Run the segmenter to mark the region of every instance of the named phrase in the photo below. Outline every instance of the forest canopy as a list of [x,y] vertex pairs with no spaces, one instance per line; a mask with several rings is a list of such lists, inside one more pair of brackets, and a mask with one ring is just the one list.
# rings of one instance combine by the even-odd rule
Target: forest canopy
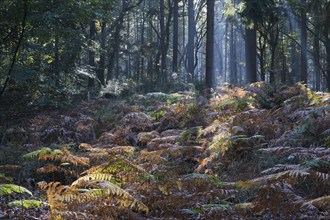
[[237,85],[244,85],[249,82],[265,81],[273,84],[303,82],[315,91],[325,91],[330,89],[329,2],[325,0],[317,1],[299,0],[268,0],[262,1],[254,0],[210,1],[184,0],[180,1],[166,0],[157,1],[143,0],[94,0],[82,1],[78,0],[58,1],[28,0],[2,0],[0,6],[0,28],[2,35],[0,41],[0,96],[38,106],[51,105],[55,106],[63,101],[87,97],[87,92],[94,96],[104,92],[117,94],[121,92],[124,85],[128,85],[129,90],[165,91],[189,88],[188,84],[213,86],[222,84],[226,82]]

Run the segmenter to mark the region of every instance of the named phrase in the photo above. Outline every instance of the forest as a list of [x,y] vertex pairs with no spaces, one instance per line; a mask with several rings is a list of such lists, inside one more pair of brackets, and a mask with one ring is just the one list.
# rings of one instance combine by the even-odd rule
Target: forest
[[330,219],[330,0],[0,0],[0,219],[110,220],[119,219]]

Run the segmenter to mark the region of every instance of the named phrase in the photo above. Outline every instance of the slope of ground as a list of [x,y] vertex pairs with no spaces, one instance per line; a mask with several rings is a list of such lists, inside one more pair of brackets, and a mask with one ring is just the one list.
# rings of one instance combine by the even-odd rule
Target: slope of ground
[[[25,117],[21,123],[12,123],[8,121],[1,127],[2,135],[0,178],[0,192],[4,195],[0,203],[0,219],[9,216],[19,219],[24,215],[30,218],[81,219],[199,219],[327,219],[330,215],[330,178],[330,103],[329,94],[315,94],[302,85],[274,87],[264,83],[256,83],[243,88],[228,86],[217,88],[210,99],[190,93],[150,93],[143,95],[135,95],[124,100],[96,100],[81,103],[71,111],[49,111]],[[38,207],[23,209],[10,201],[33,198],[44,202]],[[27,192],[5,191],[5,183],[23,185],[33,193],[32,197]]]

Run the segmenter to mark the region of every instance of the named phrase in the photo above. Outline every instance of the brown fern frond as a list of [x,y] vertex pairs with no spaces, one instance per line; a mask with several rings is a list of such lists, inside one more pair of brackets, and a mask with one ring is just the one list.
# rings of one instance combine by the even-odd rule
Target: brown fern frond
[[0,165],[0,169],[5,170],[17,170],[21,169],[21,166],[17,165],[6,164],[4,165]]
[[325,210],[329,210],[330,206],[330,196],[328,195],[324,196],[323,196],[309,201],[303,204],[303,208],[305,206],[311,205],[315,206],[320,209]]
[[87,150],[91,150],[91,148],[92,148],[90,144],[85,143],[81,143],[79,146],[79,148],[81,148]]
[[322,182],[327,183],[328,183],[330,175],[327,173],[319,172],[315,171],[313,172],[314,171],[310,172],[319,180]]
[[97,216],[83,212],[71,211],[56,211],[52,213],[52,219],[58,219],[58,218],[62,219],[79,220],[86,220],[95,219]]
[[118,147],[114,147],[107,150],[110,154],[133,154],[136,150],[136,148],[131,146],[116,146]]
[[42,167],[37,169],[37,173],[47,173],[58,172],[62,171],[62,168],[52,164],[48,164]]
[[98,189],[90,190],[86,195],[86,193],[81,195],[75,196],[75,195],[66,198],[67,200],[65,201],[73,201],[71,200],[82,201],[87,200],[93,197],[97,197],[102,196],[103,198],[106,196],[113,196],[112,198],[117,200],[120,206],[136,210],[140,212],[147,212],[149,211],[148,207],[138,200],[125,190],[114,184],[108,181],[99,181],[94,184],[97,188]]
[[306,169],[300,165],[290,164],[278,164],[273,167],[265,170],[260,173],[265,174],[271,174],[280,172],[290,170],[301,170]]
[[66,162],[73,163],[71,164],[77,165],[88,166],[89,164],[89,158],[85,157],[82,157],[76,156],[72,154],[65,148],[63,148],[62,151],[63,153],[60,155],[56,156],[56,160],[57,160],[63,163]]
[[68,189],[68,188],[62,185],[61,186],[59,182],[51,182],[45,185],[44,183],[40,184],[40,185],[43,189],[47,189],[47,199],[52,212],[61,211],[65,210],[65,206],[63,202],[58,199],[59,196]]
[[102,163],[104,164],[94,166],[86,170],[80,174],[82,176],[87,174],[98,173],[104,168],[104,165],[105,167],[107,163]]
[[288,153],[286,152],[290,152],[291,149],[292,151],[292,147],[273,147],[269,148],[263,148],[258,150],[268,153],[283,154]]
[[288,181],[292,181],[298,178],[305,178],[308,176],[310,176],[310,173],[304,170],[286,170],[288,171],[284,171],[274,174],[272,174],[264,176],[250,180],[246,181],[242,181],[238,182],[236,186],[240,188],[256,188],[267,185],[267,184],[280,181],[280,180],[284,179]]
[[140,154],[135,160],[136,163],[150,162],[154,164],[163,164],[169,161],[161,154],[163,154],[163,150],[154,151],[148,152],[148,150],[146,149],[144,149],[140,151]]

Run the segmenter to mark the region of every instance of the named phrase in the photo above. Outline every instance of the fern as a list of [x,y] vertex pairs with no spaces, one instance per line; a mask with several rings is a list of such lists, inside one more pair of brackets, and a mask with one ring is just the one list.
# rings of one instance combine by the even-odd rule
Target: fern
[[32,192],[31,192],[27,189],[24,187],[13,184],[0,184],[0,193],[1,197],[3,195],[9,195],[13,193],[18,193],[23,194],[21,193],[26,193],[32,196]]
[[19,207],[26,209],[31,208],[40,208],[42,206],[49,205],[46,203],[41,201],[35,200],[17,200],[13,201],[7,204],[10,206],[14,206]]
[[56,211],[52,213],[52,217],[55,219],[67,219],[74,220],[72,219],[81,220],[87,220],[94,219],[95,217],[95,215],[89,214],[84,212],[72,211]]
[[6,176],[4,173],[0,173],[0,179],[1,183],[3,180],[6,181],[12,182],[13,180],[13,178],[11,177]]
[[209,212],[210,210],[215,211],[217,210],[222,211],[229,209],[231,207],[231,203],[226,203],[228,204],[207,204],[201,205],[201,206],[197,208],[188,209],[184,209],[180,210],[185,214],[194,215],[200,214],[205,212]]
[[101,173],[94,173],[81,177],[72,183],[71,186],[79,186],[85,183],[85,184],[90,181],[97,180],[101,181],[105,180],[110,181],[113,179],[113,175],[109,174]]
[[186,143],[196,143],[196,139],[202,134],[202,126],[196,126],[198,127],[193,127],[186,130],[180,133],[180,135],[179,142]]
[[219,109],[222,110],[230,109],[233,113],[241,112],[245,110],[250,106],[256,105],[252,99],[244,98],[230,98],[228,99],[222,100],[221,104],[219,105]]
[[45,147],[44,148],[30,152],[30,153],[23,155],[23,158],[30,159],[35,158],[42,154],[52,154],[54,151],[52,149]]
[[120,198],[120,205],[131,209],[137,209],[137,211],[148,212],[149,210],[147,206],[138,200],[134,198],[131,194],[126,191],[118,186],[107,181],[103,181],[98,184],[98,186],[102,189],[102,193],[106,195],[111,195],[122,198],[121,200]]
[[271,168],[265,170],[260,173],[265,174],[271,174],[280,172],[290,170],[301,170],[306,169],[300,165],[283,164],[278,164]]
[[5,170],[17,170],[21,169],[21,166],[17,165],[13,165],[7,164],[5,165],[0,165],[0,169]]
[[89,158],[76,156],[72,154],[65,148],[63,148],[61,153],[58,158],[54,158],[57,160],[61,162],[62,163],[68,162],[69,163],[76,165],[86,166],[89,165]]
[[322,209],[325,209],[330,207],[330,196],[328,195],[324,196],[323,196],[309,201],[303,204],[303,208],[304,207],[311,205],[315,206]]
[[[127,180],[127,178],[137,176],[135,175],[146,176],[150,176],[152,179],[152,175],[149,174],[144,168],[140,166],[135,164],[129,160],[126,159],[120,156],[116,156],[112,155],[109,161],[109,162],[96,166],[93,167],[83,172],[82,175],[87,174],[98,173],[111,174],[115,175],[120,178]],[[128,173],[132,173],[130,177]]]
[[284,179],[289,180],[294,180],[301,177],[301,178],[305,178],[311,175],[310,173],[304,170],[289,170],[281,172],[274,174],[272,174],[264,176],[250,180],[244,181],[239,181],[236,185],[236,187],[245,189],[262,187],[270,183],[275,183],[279,181]]

